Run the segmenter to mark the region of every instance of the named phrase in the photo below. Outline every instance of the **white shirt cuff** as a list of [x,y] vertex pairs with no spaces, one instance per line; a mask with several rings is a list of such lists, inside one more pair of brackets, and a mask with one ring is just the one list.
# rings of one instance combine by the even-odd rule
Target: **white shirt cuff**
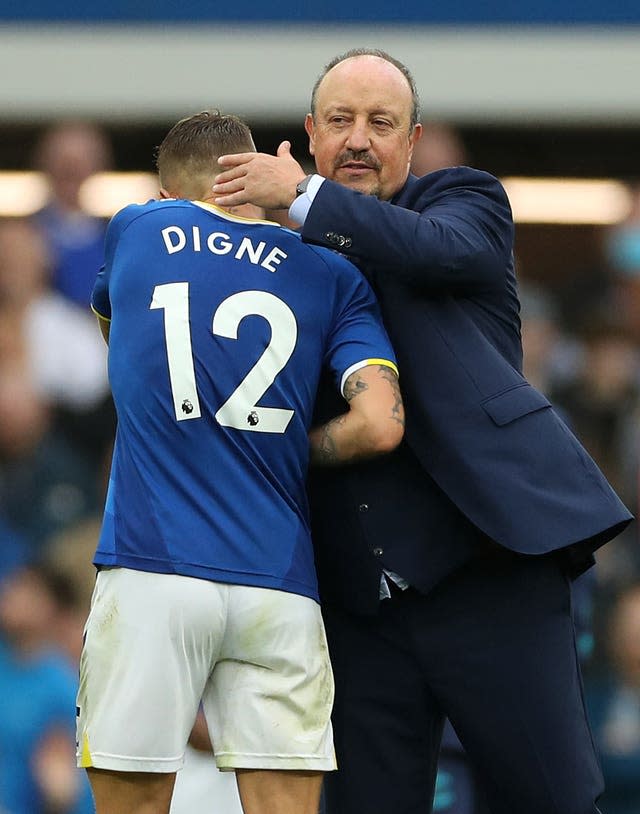
[[314,199],[318,191],[325,180],[321,175],[314,174],[310,180],[306,190],[303,194],[296,197],[289,209],[289,216],[296,224],[303,225],[305,221]]

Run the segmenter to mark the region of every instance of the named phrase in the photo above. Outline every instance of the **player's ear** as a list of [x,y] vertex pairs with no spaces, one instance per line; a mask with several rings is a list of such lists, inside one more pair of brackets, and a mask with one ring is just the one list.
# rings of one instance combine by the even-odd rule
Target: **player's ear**
[[161,187],[159,191],[159,197],[162,199],[169,199],[173,197],[165,188]]

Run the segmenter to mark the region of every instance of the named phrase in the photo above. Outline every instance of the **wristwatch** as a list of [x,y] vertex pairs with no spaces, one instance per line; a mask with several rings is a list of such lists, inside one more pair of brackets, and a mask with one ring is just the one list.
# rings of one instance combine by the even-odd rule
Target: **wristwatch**
[[306,192],[310,181],[313,178],[313,174],[309,174],[298,183],[296,187],[296,197],[298,197]]

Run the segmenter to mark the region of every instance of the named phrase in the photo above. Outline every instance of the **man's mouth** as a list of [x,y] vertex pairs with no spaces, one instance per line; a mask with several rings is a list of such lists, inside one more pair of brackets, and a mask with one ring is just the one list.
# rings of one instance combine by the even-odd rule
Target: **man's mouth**
[[373,171],[375,168],[370,165],[363,162],[356,162],[352,161],[350,162],[346,162],[340,165],[340,169],[346,170],[350,172],[360,174],[369,171]]

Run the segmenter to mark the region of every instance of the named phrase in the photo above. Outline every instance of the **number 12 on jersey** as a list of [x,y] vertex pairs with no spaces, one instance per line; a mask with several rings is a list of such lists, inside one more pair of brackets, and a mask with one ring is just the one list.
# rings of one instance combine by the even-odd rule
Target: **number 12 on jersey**
[[[257,402],[262,398],[291,358],[297,342],[297,323],[294,314],[286,303],[271,293],[255,290],[237,292],[222,301],[212,316],[212,333],[217,336],[236,339],[240,323],[247,316],[255,315],[264,318],[271,327],[271,340],[260,357],[214,415],[218,423],[225,427],[246,431],[284,433],[294,413],[292,409],[258,406]],[[164,309],[164,330],[170,383],[176,420],[183,421],[202,417],[195,377],[189,315],[189,282],[176,282],[155,286],[150,309]]]

